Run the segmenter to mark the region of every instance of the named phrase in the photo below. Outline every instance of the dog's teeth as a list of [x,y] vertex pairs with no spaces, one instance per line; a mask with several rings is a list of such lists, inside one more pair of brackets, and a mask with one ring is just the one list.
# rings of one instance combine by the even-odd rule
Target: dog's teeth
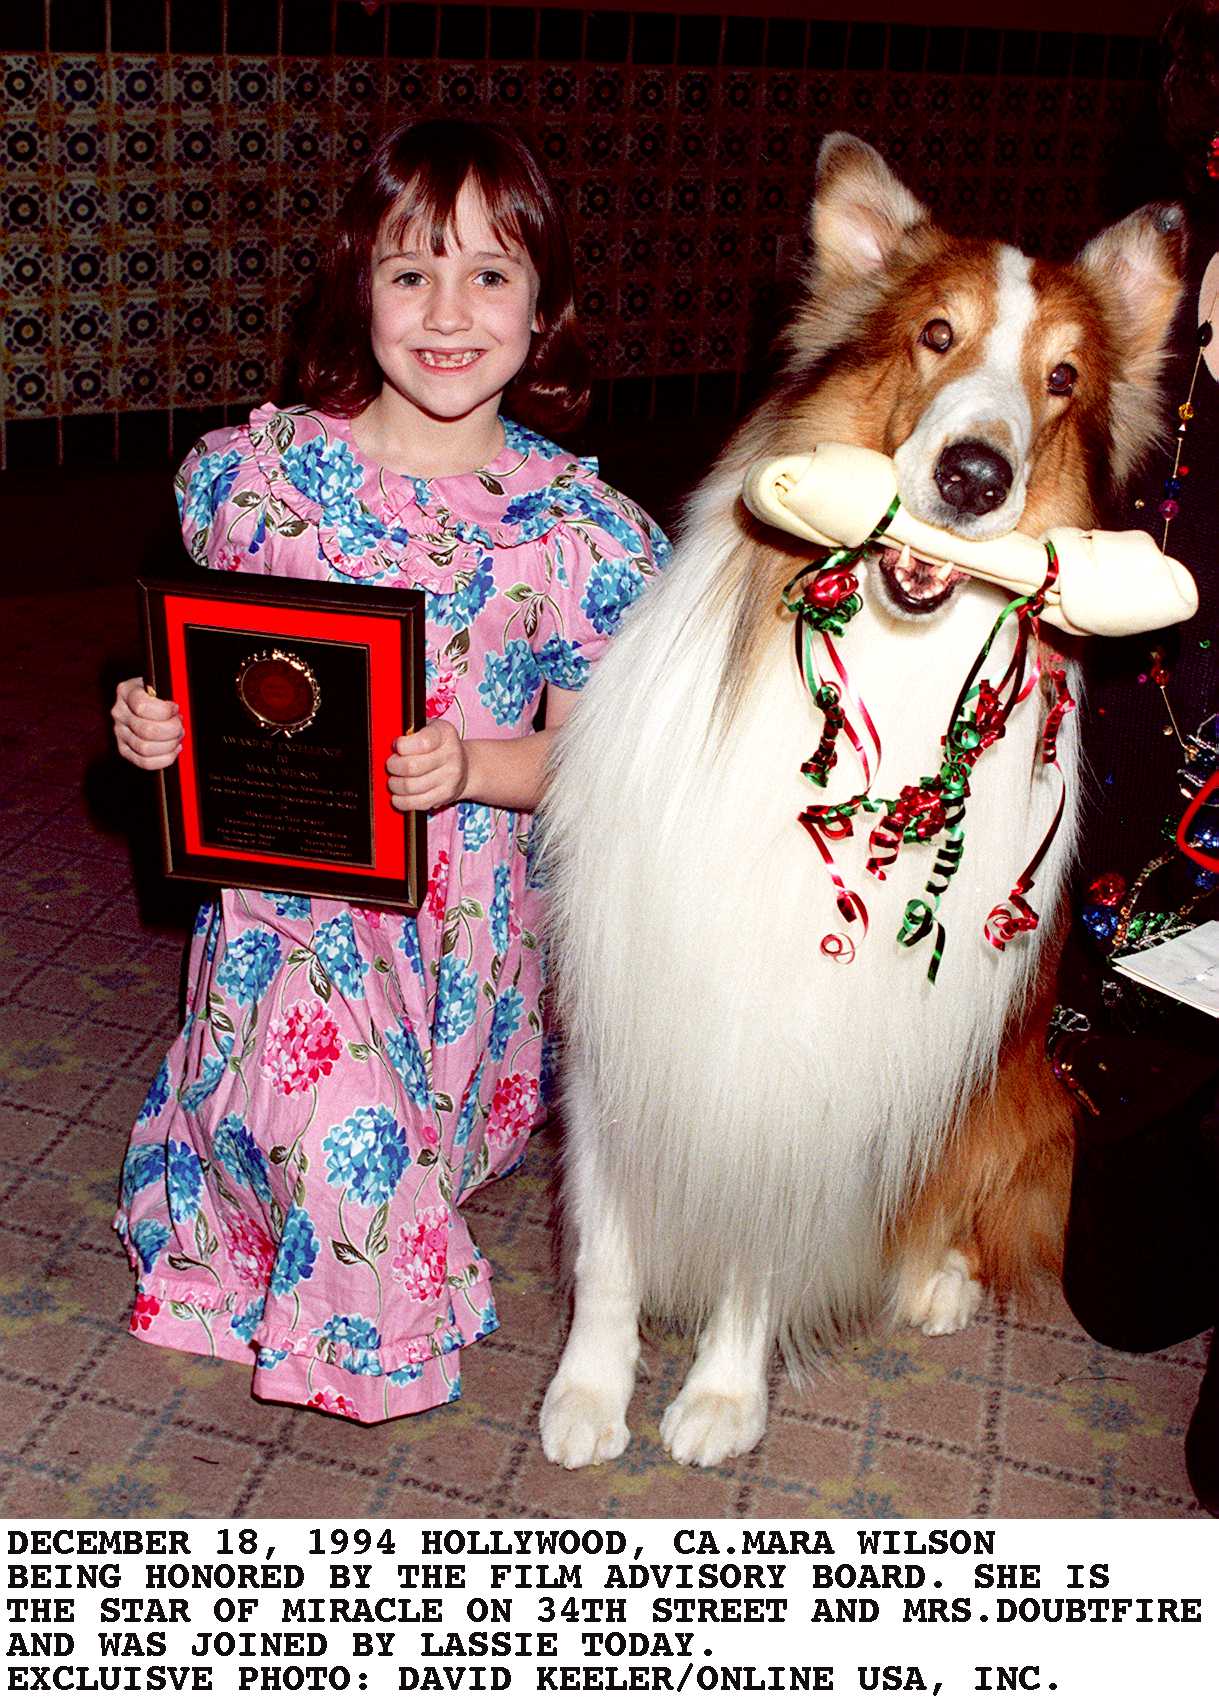
[[908,543],[903,543],[898,558],[896,567],[900,570],[909,570],[911,562],[911,551]]

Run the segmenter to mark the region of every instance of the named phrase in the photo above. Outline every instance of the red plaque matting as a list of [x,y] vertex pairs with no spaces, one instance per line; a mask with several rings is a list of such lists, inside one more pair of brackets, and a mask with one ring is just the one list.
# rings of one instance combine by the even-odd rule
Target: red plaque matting
[[424,726],[423,593],[238,574],[201,573],[140,581],[149,689],[179,705],[185,729],[178,762],[160,773],[165,869],[169,876],[346,900],[407,911],[421,904],[427,880],[426,813],[399,813],[390,802],[385,765],[396,737]]

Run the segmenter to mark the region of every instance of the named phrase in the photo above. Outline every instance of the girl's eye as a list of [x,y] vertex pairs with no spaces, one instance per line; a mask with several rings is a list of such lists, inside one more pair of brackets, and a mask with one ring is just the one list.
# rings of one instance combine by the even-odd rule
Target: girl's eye
[[506,275],[494,269],[485,269],[478,274],[479,283],[494,288],[507,283]]
[[422,274],[413,270],[407,270],[396,275],[394,279],[395,284],[412,287],[422,282]]
[[1050,373],[1047,380],[1047,387],[1049,394],[1061,397],[1067,397],[1071,395],[1078,378],[1077,370],[1070,363],[1059,363]]
[[919,337],[920,343],[939,354],[945,354],[955,340],[951,325],[945,319],[933,319],[924,326]]

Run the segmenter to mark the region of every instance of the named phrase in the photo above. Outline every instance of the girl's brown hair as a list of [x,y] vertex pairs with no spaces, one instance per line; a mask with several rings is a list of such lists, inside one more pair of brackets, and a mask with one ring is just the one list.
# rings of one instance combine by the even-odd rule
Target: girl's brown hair
[[478,190],[498,240],[523,248],[539,277],[538,326],[524,367],[506,390],[505,406],[510,415],[536,430],[551,434],[576,426],[588,408],[588,359],[576,323],[571,255],[564,219],[554,191],[525,141],[499,125],[455,120],[439,120],[401,126],[382,139],[340,208],[335,239],[322,261],[314,307],[301,355],[300,381],[306,403],[344,418],[357,414],[379,394],[383,380],[370,344],[372,257],[386,220],[395,240],[417,222],[427,234],[433,253],[442,254],[452,230],[458,196],[468,180]]

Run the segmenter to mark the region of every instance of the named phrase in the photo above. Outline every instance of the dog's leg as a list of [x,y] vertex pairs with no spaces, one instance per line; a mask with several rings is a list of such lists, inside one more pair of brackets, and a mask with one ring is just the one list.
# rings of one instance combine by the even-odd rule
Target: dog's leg
[[593,1104],[573,1069],[568,1088],[568,1224],[576,1242],[573,1322],[560,1363],[546,1394],[539,1420],[543,1450],[549,1460],[571,1469],[608,1461],[622,1454],[630,1438],[625,1419],[634,1384],[639,1345],[637,1322],[641,1298],[628,1233],[612,1183],[597,1162]]
[[925,1251],[906,1251],[898,1270],[894,1303],[896,1316],[903,1323],[919,1327],[928,1336],[946,1335],[962,1330],[970,1324],[983,1296],[983,1287],[974,1277],[970,1256],[961,1248],[945,1247],[932,1255]]
[[766,1307],[753,1308],[737,1294],[729,1294],[718,1304],[701,1337],[698,1352],[680,1394],[667,1409],[661,1423],[661,1438],[677,1462],[708,1467],[753,1448],[764,1434],[767,1416],[767,1364],[772,1337]]
[[1046,1065],[1043,1040],[1054,993],[1051,954],[1037,995],[1004,1048],[994,1091],[977,1099],[891,1240],[895,1316],[933,1336],[967,1327],[985,1291],[1034,1299],[1039,1274],[1059,1272],[1070,1177],[1073,1105]]

